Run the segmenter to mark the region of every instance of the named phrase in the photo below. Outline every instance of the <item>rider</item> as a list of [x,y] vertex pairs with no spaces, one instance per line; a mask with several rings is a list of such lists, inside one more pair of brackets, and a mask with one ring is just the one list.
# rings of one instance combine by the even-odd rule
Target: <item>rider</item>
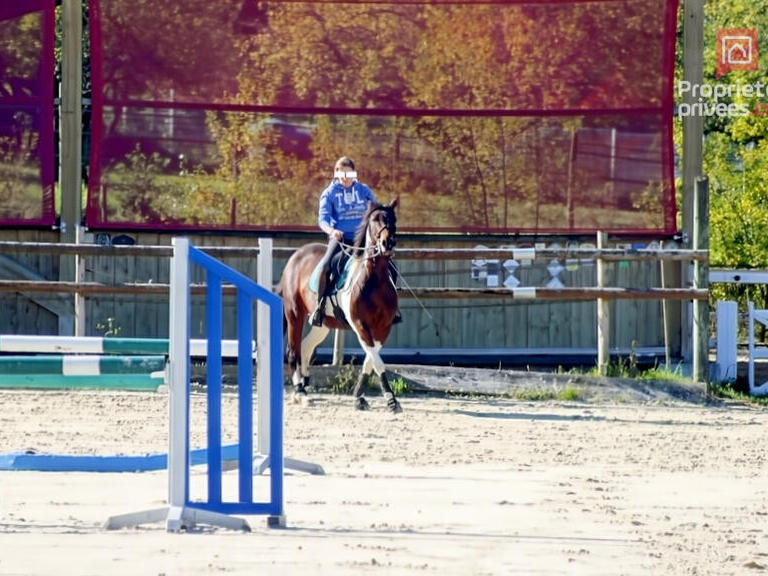
[[320,229],[329,236],[328,246],[322,259],[318,280],[318,305],[310,320],[312,325],[319,326],[323,324],[325,303],[332,287],[328,285],[331,258],[341,249],[341,243],[351,244],[368,206],[368,202],[376,202],[374,194],[370,188],[358,181],[354,161],[348,157],[344,156],[337,160],[334,169],[334,179],[322,193],[319,201],[318,222]]
[[334,179],[322,193],[319,201],[318,222],[320,229],[329,236],[328,246],[320,264],[321,266],[318,280],[318,305],[311,319],[311,323],[316,326],[322,325],[326,300],[331,287],[327,287],[331,259],[341,248],[341,243],[351,244],[367,208],[369,202],[376,202],[375,197],[371,189],[358,181],[354,161],[348,157],[344,156],[337,160],[334,169]]

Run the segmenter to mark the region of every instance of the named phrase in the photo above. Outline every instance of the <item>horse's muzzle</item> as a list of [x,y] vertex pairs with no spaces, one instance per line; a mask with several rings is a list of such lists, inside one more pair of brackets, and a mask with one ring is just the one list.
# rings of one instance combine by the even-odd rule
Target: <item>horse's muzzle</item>
[[379,248],[381,253],[386,254],[390,254],[394,249],[396,244],[396,240],[390,236],[386,236],[381,238],[379,244]]

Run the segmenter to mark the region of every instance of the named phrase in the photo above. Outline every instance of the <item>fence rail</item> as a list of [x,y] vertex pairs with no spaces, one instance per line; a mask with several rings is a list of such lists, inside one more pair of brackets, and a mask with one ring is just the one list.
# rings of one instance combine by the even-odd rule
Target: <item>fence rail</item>
[[[503,259],[507,258],[527,260],[538,258],[558,258],[613,261],[708,261],[708,250],[672,249],[636,249],[614,248],[593,249],[589,248],[481,248],[462,249],[448,248],[398,248],[396,255],[399,260],[442,260]],[[65,255],[92,256],[130,256],[170,258],[172,254],[172,247],[159,245],[105,245],[74,243],[55,243],[0,241],[0,253],[8,252]],[[199,248],[214,257],[258,257],[259,247],[227,246],[203,246]],[[277,255],[291,255],[298,247],[275,247],[271,250]]]
[[[431,288],[418,288],[398,289],[398,295],[403,298],[452,299],[472,299],[511,298],[521,300],[534,300],[591,301],[599,298],[610,300],[704,300],[708,298],[708,291],[704,289],[682,288],[653,288],[642,290],[637,289],[605,287],[601,288],[580,287],[568,288]],[[0,281],[0,292],[77,293],[86,295],[103,294],[150,295],[167,296],[169,292],[169,285],[162,283],[136,283],[113,285],[89,282],[25,281]],[[192,294],[199,295],[206,293],[206,284],[191,284],[190,289]],[[223,284],[222,289],[225,295],[236,295],[235,287]]]
[[[670,301],[692,301],[695,306],[708,301],[708,291],[705,285],[696,282],[692,287],[671,287],[665,284],[664,265],[661,272],[661,287],[641,288],[606,287],[606,263],[636,262],[669,264],[691,262],[696,266],[708,264],[708,250],[606,247],[606,238],[598,235],[597,247],[562,247],[446,248],[440,247],[398,248],[396,261],[462,261],[476,265],[489,261],[501,264],[510,259],[524,263],[537,259],[546,261],[554,259],[569,262],[593,262],[597,264],[597,287],[411,287],[407,285],[398,291],[402,299],[447,300],[492,300],[503,301],[596,302],[598,307],[598,350],[603,350],[601,367],[605,362],[609,340],[610,312],[607,301],[660,301],[664,309],[664,328],[665,350],[670,351],[674,320],[666,311]],[[96,295],[123,295],[169,297],[169,284],[153,282],[130,282],[132,276],[123,276],[128,282],[106,282],[86,281],[83,275],[86,260],[93,258],[148,257],[166,259],[172,255],[172,247],[167,245],[103,245],[97,244],[0,241],[0,253],[71,255],[76,256],[78,273],[74,281],[56,282],[28,276],[22,279],[0,280],[0,292],[16,292],[29,295],[42,293],[61,298],[66,294],[75,294],[75,334],[85,335],[85,297]],[[258,246],[201,246],[200,250],[215,258],[243,258],[257,261],[261,251]],[[297,246],[271,247],[271,259],[285,259],[297,250]],[[207,289],[206,284],[192,284],[191,294],[204,295]],[[235,288],[226,284],[222,286],[224,295],[235,295]],[[51,299],[39,298],[41,304]],[[340,344],[344,339],[336,337]]]
[[523,300],[534,300],[591,301],[598,299],[613,300],[703,300],[708,299],[708,291],[703,289],[685,288],[651,288],[643,290],[627,288],[604,287],[544,288],[527,288],[416,288],[403,291],[399,289],[399,295],[403,297],[413,297],[435,299],[465,298],[470,299],[505,298],[511,298]]
[[[563,248],[485,248],[477,249],[431,248],[404,249],[397,250],[397,258],[403,260],[455,260],[502,259],[531,260],[537,258],[561,258],[611,261],[708,261],[708,252],[704,250],[673,249]],[[404,298],[453,299],[479,299],[502,298],[573,301],[606,300],[706,300],[708,295],[707,289],[691,288],[661,288],[639,289],[606,287],[520,288],[430,288],[399,289],[399,295]],[[102,294],[149,295],[168,296],[170,286],[165,283],[137,283],[107,284],[96,282],[70,282],[35,280],[0,280],[0,292],[43,293],[93,295]],[[171,258],[173,250],[171,246],[151,245],[99,245],[91,244],[0,241],[0,252],[41,253],[86,256],[131,256]],[[258,257],[259,247],[208,246],[199,248],[210,255],[217,257]],[[272,247],[273,255],[286,255],[295,251],[296,247]],[[206,284],[192,284],[191,294],[205,294]],[[232,295],[236,292],[233,286],[223,285],[224,294]]]

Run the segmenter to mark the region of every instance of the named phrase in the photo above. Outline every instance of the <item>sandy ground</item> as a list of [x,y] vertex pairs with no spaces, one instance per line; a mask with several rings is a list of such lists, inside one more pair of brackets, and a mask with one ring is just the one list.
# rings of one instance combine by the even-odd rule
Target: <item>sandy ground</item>
[[[285,478],[287,529],[268,529],[263,518],[250,517],[251,533],[206,528],[187,534],[167,534],[162,524],[108,532],[101,525],[111,515],[157,507],[165,502],[167,479],[165,471],[136,474],[0,472],[0,574],[149,575],[242,574],[411,574],[470,575],[474,574],[697,575],[759,574],[768,569],[768,469],[765,410],[737,404],[706,404],[696,401],[653,401],[527,402],[501,398],[413,396],[402,399],[404,412],[396,417],[386,412],[381,397],[372,397],[373,411],[362,413],[352,410],[350,397],[319,394],[308,408],[286,403],[286,455],[324,466],[325,477],[290,471]],[[149,393],[0,391],[0,452],[29,451],[64,454],[138,454],[167,451],[167,395]],[[193,424],[198,434],[201,397],[194,398]],[[192,482],[197,487],[205,477],[196,467]],[[226,415],[233,413],[234,397],[226,396]],[[257,491],[266,490],[267,478],[257,477]],[[233,482],[237,472],[229,471],[224,481]]]

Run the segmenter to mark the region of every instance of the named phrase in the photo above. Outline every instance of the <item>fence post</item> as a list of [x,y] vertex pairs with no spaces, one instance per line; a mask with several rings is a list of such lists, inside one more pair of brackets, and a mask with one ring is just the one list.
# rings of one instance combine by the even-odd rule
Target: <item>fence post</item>
[[[607,374],[610,357],[610,315],[609,300],[602,298],[597,298],[597,361],[599,374],[603,376]],[[597,284],[598,288],[604,288],[606,285],[606,263],[601,257],[597,257]],[[606,249],[607,241],[607,233],[603,232],[597,232],[597,246],[598,250]]]
[[[83,338],[86,334],[86,303],[85,296],[81,293],[75,291],[74,298],[74,309],[75,323],[74,336]],[[75,256],[75,282],[80,283],[85,282],[86,260],[85,255],[79,254]],[[81,245],[84,241],[85,229],[78,224],[76,227],[76,243]]]
[[[691,113],[682,118],[683,146],[682,160],[683,164],[682,193],[682,227],[686,243],[693,241],[695,233],[695,197],[696,177],[702,174],[703,158],[703,116]],[[704,29],[705,13],[704,8],[705,0],[684,0],[683,4],[683,79],[693,85],[700,85],[703,81]],[[691,345],[694,338],[691,330],[692,316],[690,306],[681,306],[681,353],[686,362],[695,354]],[[696,103],[696,98],[692,91],[684,95],[683,102],[691,104]],[[688,283],[690,267],[687,263],[684,268],[683,282]]]
[[717,356],[715,381],[720,382],[734,382],[737,377],[737,350],[738,328],[738,304],[734,301],[718,301],[716,307],[716,344]]
[[[61,217],[60,242],[67,243],[76,241],[76,231],[81,219],[81,193],[82,99],[82,9],[81,0],[63,0],[61,12],[62,22],[62,80],[60,90],[60,161]],[[76,257],[65,255],[59,257],[59,281],[76,281]],[[59,317],[59,333],[69,335],[76,334],[76,318],[74,308],[71,316]]]
[[[709,346],[708,342],[709,314],[709,300],[693,300],[693,379],[696,381],[709,383],[710,379],[709,370]],[[694,190],[695,201],[694,206],[694,225],[693,246],[694,250],[705,250],[709,248],[708,224],[709,218],[709,209],[708,180],[705,176],[696,179]],[[694,288],[701,289],[708,289],[709,285],[708,274],[708,263],[696,260],[694,264]]]
[[343,364],[344,354],[344,331],[337,328],[334,332],[333,352],[332,365],[335,366],[340,366]]

